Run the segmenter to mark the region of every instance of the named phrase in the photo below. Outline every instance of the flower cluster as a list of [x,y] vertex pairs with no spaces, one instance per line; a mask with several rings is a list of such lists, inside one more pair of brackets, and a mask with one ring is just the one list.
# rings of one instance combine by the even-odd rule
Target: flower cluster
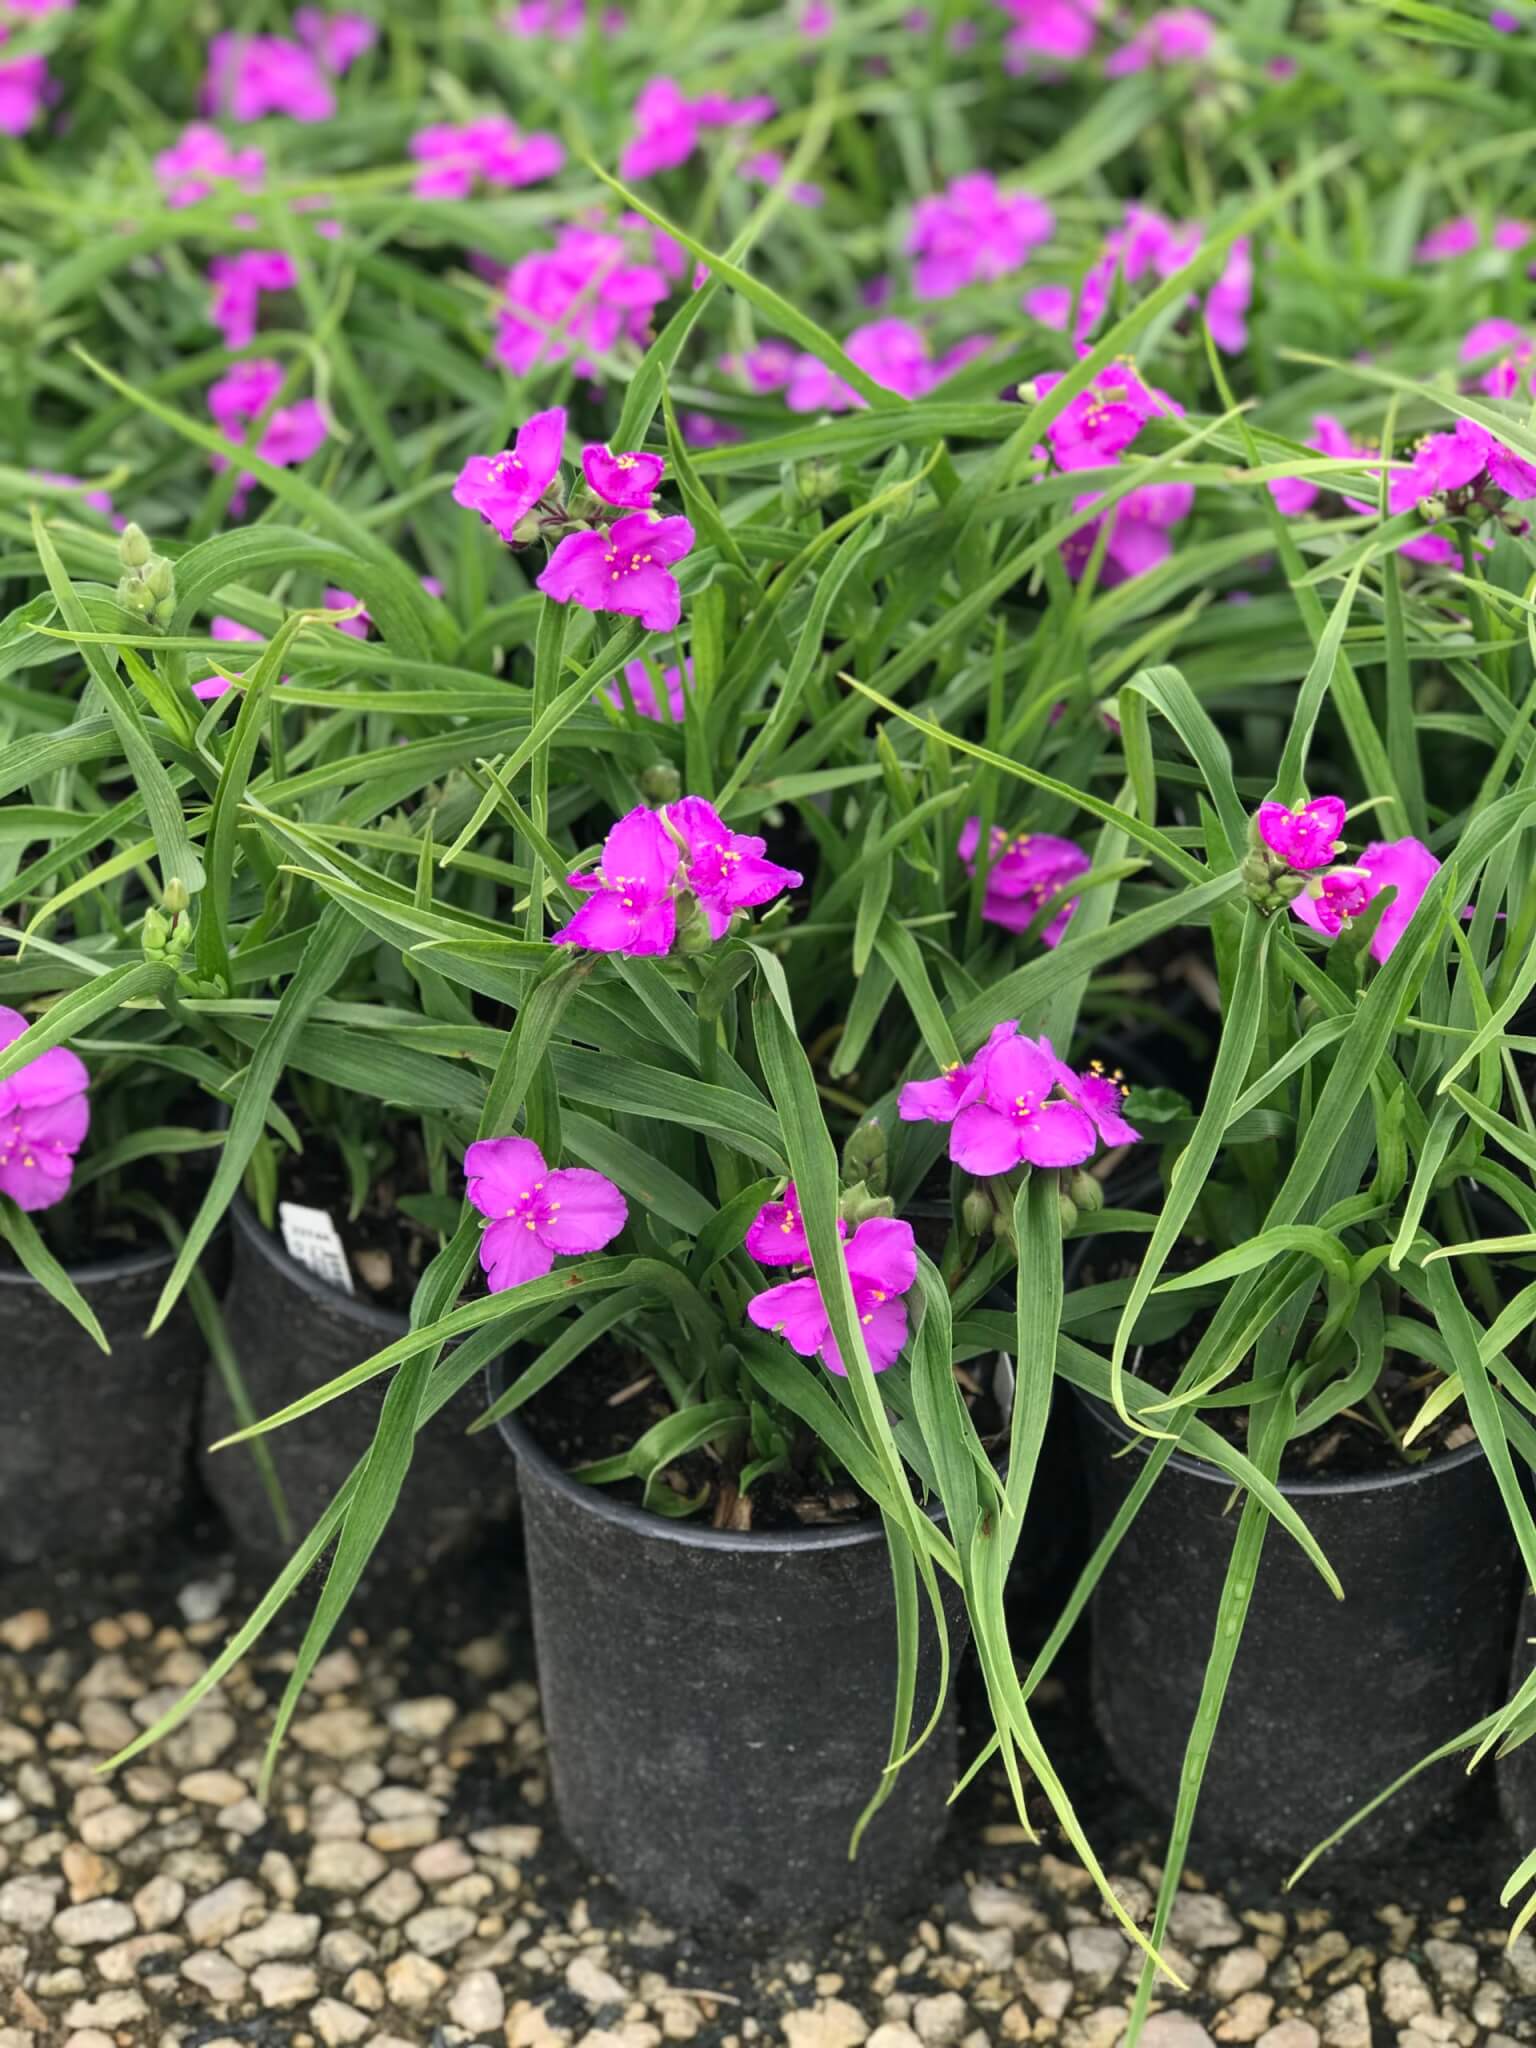
[[917,296],[926,299],[946,298],[973,284],[995,282],[1018,270],[1034,249],[1049,239],[1055,226],[1051,208],[1025,191],[1004,195],[990,174],[976,171],[955,179],[944,191],[919,200],[914,210],[907,246],[914,259],[913,278]]
[[221,184],[230,184],[249,195],[260,191],[266,171],[265,153],[255,146],[233,147],[217,128],[200,122],[189,124],[175,144],[154,158],[154,171],[168,206],[178,210],[211,196]]
[[[1153,209],[1133,203],[1127,206],[1123,222],[1107,236],[1100,256],[1085,275],[1075,295],[1077,311],[1073,327],[1073,340],[1083,343],[1103,321],[1117,275],[1129,289],[1170,278],[1198,255],[1204,232],[1198,224],[1172,222]],[[1222,353],[1237,354],[1247,345],[1247,316],[1254,288],[1251,239],[1242,236],[1233,242],[1220,274],[1207,293],[1203,313],[1213,339]],[[1047,327],[1064,332],[1073,316],[1074,290],[1063,283],[1034,286],[1023,298],[1024,310]]]
[[1122,1115],[1126,1091],[1118,1075],[1107,1074],[1097,1061],[1080,1074],[1059,1059],[1047,1038],[1029,1039],[1014,1020],[999,1024],[971,1060],[952,1066],[933,1079],[905,1084],[898,1101],[901,1120],[938,1122],[950,1126],[949,1158],[964,1170],[986,1178],[1010,1173],[1025,1165],[1052,1168],[1076,1167],[1091,1157],[1099,1145],[1120,1146],[1137,1142],[1139,1134]]
[[310,124],[331,120],[337,107],[331,79],[342,74],[377,38],[377,27],[364,16],[348,14],[328,18],[315,8],[300,7],[293,19],[301,41],[273,35],[223,31],[211,38],[202,96],[202,111],[244,124],[279,115]]
[[[994,826],[989,836],[989,850],[982,909],[983,920],[1019,934],[1027,930],[1045,906],[1091,866],[1089,856],[1073,842],[1050,834],[1013,833]],[[974,875],[980,843],[980,820],[973,816],[966,820],[957,843],[957,855],[970,875]],[[1075,898],[1063,904],[1039,934],[1044,945],[1055,947],[1064,935],[1078,904]]]
[[[913,323],[894,317],[868,323],[852,331],[844,345],[847,354],[878,386],[914,400],[927,394],[981,352],[988,344],[981,338],[966,339],[935,360],[928,337]],[[785,351],[784,345],[769,342],[754,351],[748,378],[758,390],[784,387],[786,408],[795,413],[840,412],[864,407],[867,401],[816,356]]]
[[1496,253],[1507,254],[1524,248],[1536,231],[1530,223],[1516,218],[1498,217],[1488,226],[1469,214],[1451,218],[1432,231],[1420,241],[1414,252],[1416,260],[1423,262],[1444,262],[1474,253],[1484,248]]
[[502,1292],[548,1274],[556,1255],[585,1255],[602,1249],[622,1231],[629,1215],[623,1194],[604,1175],[586,1168],[549,1169],[538,1146],[528,1139],[512,1136],[477,1141],[469,1146],[464,1161],[467,1200],[488,1220],[480,1238],[479,1259],[492,1292]]
[[1339,935],[1384,891],[1393,890],[1393,898],[1383,909],[1371,937],[1369,952],[1379,962],[1386,960],[1401,937],[1441,863],[1416,837],[1368,844],[1357,858],[1341,862],[1346,807],[1342,798],[1330,795],[1316,798],[1295,811],[1273,800],[1262,804],[1254,818],[1254,845],[1244,869],[1251,897],[1266,908],[1285,903],[1296,917],[1330,939]]
[[558,406],[534,417],[520,428],[513,448],[495,456],[471,456],[453,487],[455,502],[477,511],[507,545],[523,545],[544,533],[562,535],[537,586],[554,601],[639,618],[649,630],[669,631],[681,617],[681,593],[670,569],[693,549],[694,529],[683,517],[654,517],[649,507],[666,468],[662,456],[645,453],[614,453],[605,446],[589,445],[581,452],[586,495],[567,504],[561,500],[560,474],[567,413]]
[[1103,10],[1103,0],[996,0],[1014,22],[1005,43],[1005,65],[1016,74],[1040,67],[1037,60],[1045,59],[1047,66],[1062,62],[1074,62],[1086,56],[1094,43],[1098,18]]
[[[908,1335],[906,1296],[916,1281],[916,1245],[911,1225],[886,1215],[861,1220],[850,1237],[840,1221],[841,1248],[871,1370],[881,1372],[897,1360]],[[828,1371],[844,1377],[847,1369],[831,1329],[831,1320],[815,1277],[808,1274],[759,1292],[747,1304],[747,1315],[757,1327],[780,1334],[801,1357],[817,1356]],[[789,1183],[781,1200],[765,1205],[746,1232],[745,1248],[763,1266],[809,1265],[810,1257],[794,1183]]]
[[562,227],[552,248],[532,252],[518,260],[504,276],[494,355],[514,375],[524,377],[537,367],[569,361],[579,376],[596,379],[600,370],[598,359],[624,341],[640,349],[649,341],[653,312],[683,276],[686,266],[682,251],[671,239],[627,218],[622,224],[628,233],[581,225]]
[[633,110],[634,133],[620,159],[620,175],[628,180],[642,179],[681,165],[696,151],[704,131],[714,128],[752,127],[773,116],[776,102],[762,95],[738,102],[714,92],[689,98],[672,79],[660,76],[650,79],[639,94]]
[[422,166],[411,186],[417,197],[457,199],[468,198],[479,184],[496,191],[524,187],[555,176],[565,165],[565,149],[557,137],[547,133],[523,134],[509,117],[496,113],[458,124],[436,124],[418,132],[410,141],[410,155]]
[[1215,48],[1216,23],[1199,8],[1184,6],[1160,10],[1142,24],[1128,42],[1106,59],[1105,75],[1112,78],[1129,75],[1151,68],[1167,68],[1182,64],[1201,64],[1207,61]]
[[567,925],[554,936],[554,942],[596,952],[638,956],[667,954],[677,946],[696,951],[726,936],[737,913],[765,905],[803,881],[801,874],[767,859],[765,842],[758,836],[733,833],[705,798],[686,796],[655,811],[638,806],[609,829],[595,873],[573,872],[568,881],[587,898]]
[[257,331],[261,293],[294,289],[298,281],[293,261],[281,251],[251,250],[213,258],[209,265],[209,282],[214,287],[209,317],[221,331],[226,346],[234,351],[251,344]]
[[[26,1211],[48,1208],[69,1193],[75,1157],[89,1128],[88,1071],[77,1055],[62,1046],[45,1050],[0,1083],[0,1192]],[[0,1047],[8,1047],[25,1033],[28,1021],[14,1009],[0,1006]]]
[[[229,440],[245,443],[251,423],[268,410],[285,380],[282,365],[273,359],[257,358],[237,364],[208,390],[208,405],[216,424]],[[317,400],[307,397],[271,412],[254,451],[262,460],[287,468],[307,460],[327,439],[326,421]],[[241,473],[231,503],[231,511],[239,518],[257,479],[251,473]],[[216,453],[211,459],[216,471],[228,468],[227,459]]]

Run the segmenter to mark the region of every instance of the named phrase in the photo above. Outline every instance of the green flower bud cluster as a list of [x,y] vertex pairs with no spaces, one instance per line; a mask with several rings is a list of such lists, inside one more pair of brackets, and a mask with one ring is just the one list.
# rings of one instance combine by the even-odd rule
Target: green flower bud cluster
[[861,1223],[873,1217],[892,1217],[895,1212],[894,1200],[887,1196],[874,1194],[862,1179],[845,1189],[839,1204],[839,1213],[851,1232]]
[[0,342],[18,350],[28,347],[35,338],[43,319],[37,272],[30,262],[19,260],[0,264]]
[[164,886],[160,906],[150,908],[145,914],[141,931],[141,941],[146,960],[179,967],[192,942],[193,926],[187,915],[190,899],[186,886],[179,878],[173,878]]
[[169,560],[154,553],[148,538],[136,524],[130,523],[121,536],[117,552],[124,571],[117,588],[118,601],[128,611],[155,631],[167,630],[175,611],[176,595],[174,567]]

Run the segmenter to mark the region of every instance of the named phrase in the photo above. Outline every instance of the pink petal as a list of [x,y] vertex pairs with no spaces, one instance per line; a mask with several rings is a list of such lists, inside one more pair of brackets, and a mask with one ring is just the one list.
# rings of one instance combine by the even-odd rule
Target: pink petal
[[492,1292],[504,1291],[541,1277],[551,1271],[554,1253],[543,1241],[530,1220],[506,1219],[489,1223],[482,1235],[479,1248],[479,1260]]
[[766,1203],[748,1227],[744,1240],[745,1249],[760,1264],[767,1266],[791,1265],[809,1263],[810,1253],[802,1219],[798,1211],[795,1185],[790,1182],[782,1201]]
[[665,461],[660,455],[645,453],[613,454],[604,446],[591,445],[583,448],[581,460],[586,482],[596,495],[612,506],[648,507],[665,471]]
[[771,1288],[751,1298],[747,1305],[748,1318],[758,1327],[781,1334],[796,1352],[803,1356],[813,1356],[820,1350],[828,1335],[828,1319],[814,1278],[803,1278]]
[[1025,1036],[1017,1035],[1006,1039],[987,1055],[984,1077],[987,1100],[995,1107],[1006,1109],[1017,1104],[1021,1098],[1026,1101],[1044,1099],[1057,1079],[1054,1057]]
[[31,1109],[40,1109],[82,1094],[89,1086],[90,1074],[78,1056],[64,1047],[58,1046],[44,1051],[10,1078],[15,1102]]
[[633,947],[639,923],[637,913],[618,891],[600,888],[590,895],[567,924],[552,936],[552,944],[574,945],[583,949],[604,953],[628,953]]
[[567,424],[566,409],[556,406],[533,416],[517,431],[515,451],[531,481],[537,482],[541,492],[555,477],[560,467]]
[[603,562],[607,549],[604,537],[593,530],[568,535],[560,541],[543,572],[537,579],[537,587],[557,602],[577,602],[590,609],[601,608],[599,601],[606,593],[609,578]]
[[1052,1101],[1045,1104],[1025,1117],[1018,1127],[1018,1151],[1022,1158],[1035,1165],[1045,1167],[1075,1165],[1090,1157],[1096,1147],[1096,1136],[1091,1119],[1075,1104]]
[[614,824],[605,839],[601,866],[605,879],[614,886],[632,888],[649,899],[657,897],[671,885],[680,863],[680,853],[660,814],[639,805]]
[[549,1174],[545,1180],[543,1210],[538,1220],[538,1234],[553,1251],[564,1254],[591,1253],[608,1244],[624,1228],[628,1214],[626,1200],[612,1182],[596,1171],[583,1168],[561,1168]]
[[861,1222],[847,1246],[845,1254],[850,1280],[857,1291],[862,1286],[892,1295],[904,1295],[914,1284],[916,1277],[916,1252],[914,1232],[910,1225],[896,1218],[874,1217]]
[[952,1124],[949,1151],[950,1159],[967,1171],[982,1176],[998,1175],[1012,1170],[1019,1162],[1020,1154],[1015,1125],[983,1102],[974,1102],[959,1113]]
[[929,1121],[948,1124],[973,1096],[977,1084],[971,1068],[960,1065],[932,1079],[907,1083],[902,1087],[898,1101],[898,1116],[901,1121]]
[[464,1168],[467,1184],[466,1195],[472,1206],[491,1219],[504,1217],[514,1209],[519,1199],[530,1194],[538,1182],[547,1180],[547,1165],[537,1144],[518,1135],[473,1142],[465,1153]]

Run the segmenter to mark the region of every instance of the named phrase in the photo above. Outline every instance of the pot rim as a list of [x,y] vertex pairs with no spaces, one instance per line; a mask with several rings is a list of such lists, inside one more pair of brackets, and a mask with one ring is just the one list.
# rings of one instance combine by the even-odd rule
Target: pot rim
[[242,1242],[289,1284],[310,1299],[393,1341],[409,1332],[409,1318],[348,1294],[316,1275],[288,1254],[279,1236],[267,1230],[242,1191],[237,1189],[228,1210]]
[[[753,1555],[799,1555],[819,1551],[843,1550],[886,1540],[883,1523],[877,1517],[859,1524],[754,1532],[718,1530],[646,1512],[610,1495],[607,1490],[578,1481],[543,1450],[514,1411],[499,1416],[496,1427],[512,1455],[546,1486],[598,1518],[651,1542]],[[505,1360],[497,1359],[486,1368],[486,1386],[490,1400],[498,1397],[506,1385]]]
[[[174,1262],[175,1252],[170,1246],[130,1253],[116,1259],[95,1260],[65,1268],[66,1276],[80,1289],[122,1279],[132,1279],[170,1268]],[[42,1283],[22,1266],[0,1268],[0,1285],[42,1289]]]
[[[1416,1466],[1370,1475],[1351,1475],[1332,1480],[1314,1478],[1277,1480],[1277,1490],[1287,1498],[1357,1497],[1417,1485],[1451,1474],[1484,1457],[1480,1441],[1475,1441],[1429,1459]],[[1126,1427],[1110,1403],[1074,1384],[1071,1391],[1082,1409],[1102,1430],[1126,1444],[1141,1447],[1137,1434]],[[1236,1483],[1231,1476],[1189,1452],[1174,1451],[1167,1464],[1187,1476],[1230,1490]]]

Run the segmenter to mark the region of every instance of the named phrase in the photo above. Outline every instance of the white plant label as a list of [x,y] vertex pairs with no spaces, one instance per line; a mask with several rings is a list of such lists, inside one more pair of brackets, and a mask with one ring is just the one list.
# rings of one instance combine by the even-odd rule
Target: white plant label
[[313,1274],[350,1295],[355,1293],[349,1262],[336,1227],[327,1211],[282,1201],[279,1205],[279,1223],[284,1244],[288,1254]]

